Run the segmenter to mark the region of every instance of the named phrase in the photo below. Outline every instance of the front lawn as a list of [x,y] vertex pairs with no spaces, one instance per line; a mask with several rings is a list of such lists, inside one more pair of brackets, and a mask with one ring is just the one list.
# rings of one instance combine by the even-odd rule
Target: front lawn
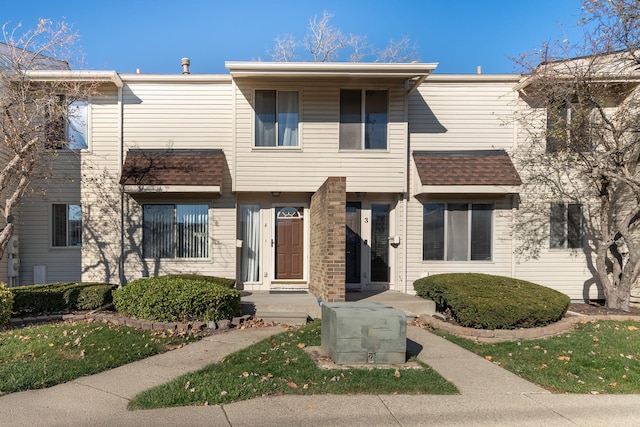
[[584,393],[631,394],[640,393],[640,323],[631,321],[589,321],[577,325],[574,331],[555,337],[537,340],[484,344],[442,333],[439,334],[461,346],[548,390],[559,393]]
[[94,374],[181,346],[198,338],[194,335],[173,334],[163,331],[138,330],[128,327],[98,322],[67,322],[40,325],[11,329],[0,333],[0,395],[22,390],[43,388],[69,381],[82,376]]
[[152,408],[172,406],[219,404],[269,395],[296,394],[353,394],[357,393],[404,394],[456,394],[456,388],[428,366],[421,364],[421,369],[320,369],[305,351],[304,347],[321,345],[321,324],[317,321],[303,327],[278,334],[228,356],[222,362],[211,365],[197,372],[184,375],[169,383],[144,392],[135,397],[129,404],[129,409]]

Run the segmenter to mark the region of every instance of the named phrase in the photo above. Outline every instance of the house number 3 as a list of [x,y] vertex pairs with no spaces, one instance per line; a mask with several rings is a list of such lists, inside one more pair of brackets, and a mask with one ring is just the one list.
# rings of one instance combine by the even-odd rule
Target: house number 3
[[367,217],[364,218],[364,223],[368,223],[369,221]]

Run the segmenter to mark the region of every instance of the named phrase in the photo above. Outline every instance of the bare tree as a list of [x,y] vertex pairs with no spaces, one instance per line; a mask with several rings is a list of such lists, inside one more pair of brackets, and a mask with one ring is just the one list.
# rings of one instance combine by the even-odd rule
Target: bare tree
[[390,40],[389,45],[378,52],[376,62],[402,63],[411,62],[417,59],[418,55],[418,50],[416,45],[411,40],[409,36],[405,35],[398,41]]
[[294,36],[290,34],[285,34],[274,39],[274,47],[273,51],[268,52],[272,58],[273,62],[292,62],[295,58],[295,51],[298,43]]
[[[310,61],[317,62],[328,62],[346,60],[353,62],[361,62],[368,59],[380,62],[411,62],[417,60],[417,46],[411,43],[409,36],[404,36],[397,42],[391,40],[388,46],[380,50],[375,49],[368,43],[366,35],[346,34],[338,28],[332,26],[330,22],[333,15],[325,11],[320,17],[316,16],[310,19],[306,34],[301,43],[292,34],[285,34],[274,38],[274,49],[268,52],[274,62],[290,62],[297,58],[296,51],[297,47],[303,47],[307,54]],[[304,54],[300,59],[305,60]]]
[[325,10],[321,18],[315,17],[310,20],[309,25],[309,30],[304,39],[304,47],[311,55],[314,62],[322,62],[335,61],[339,56],[339,51],[346,47],[347,39],[340,30],[330,25],[329,22],[333,16],[327,12]]
[[[571,46],[564,42],[544,46],[538,53],[538,64],[529,70],[529,76],[519,86],[521,97],[529,106],[522,109],[522,124],[528,133],[528,143],[521,145],[515,156],[526,184],[522,194],[521,219],[527,223],[525,227],[521,221],[518,228],[529,232],[522,234],[524,248],[535,255],[541,244],[584,252],[594,281],[601,285],[608,307],[628,311],[632,288],[637,285],[640,268],[640,100],[638,60],[640,41],[637,25],[638,0],[584,0],[586,38],[580,46]],[[541,218],[540,213],[546,213],[547,223],[532,218]]]
[[45,70],[69,70],[67,59],[71,59],[72,47],[78,36],[64,23],[55,24],[42,18],[34,29],[23,30],[20,25],[10,29],[5,24],[2,28],[5,43],[0,43],[0,104],[2,108],[0,115],[1,160],[0,169],[0,204],[6,223],[0,226],[0,256],[4,253],[9,240],[14,233],[15,225],[12,220],[17,206],[25,194],[33,189],[32,185],[38,178],[46,178],[50,171],[48,165],[61,149],[66,150],[70,148],[64,142],[70,119],[70,105],[79,100],[85,100],[94,88],[91,84],[64,79],[53,79],[41,78]]

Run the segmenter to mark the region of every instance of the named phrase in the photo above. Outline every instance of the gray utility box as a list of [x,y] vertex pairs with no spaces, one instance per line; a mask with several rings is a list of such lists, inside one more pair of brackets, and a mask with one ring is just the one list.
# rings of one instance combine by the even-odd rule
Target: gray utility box
[[321,343],[323,351],[337,364],[343,365],[350,364],[402,364],[406,362],[406,316],[403,311],[389,307],[381,303],[369,302],[341,302],[339,303],[323,303],[322,310]]

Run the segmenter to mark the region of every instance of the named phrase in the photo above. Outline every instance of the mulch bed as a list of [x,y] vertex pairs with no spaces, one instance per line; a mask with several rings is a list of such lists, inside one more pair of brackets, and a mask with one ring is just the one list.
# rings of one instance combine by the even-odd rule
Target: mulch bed
[[571,303],[568,311],[569,311],[585,315],[633,315],[640,316],[640,307],[636,306],[631,306],[629,312],[618,310],[609,309],[604,306],[603,302],[591,302],[589,303]]

